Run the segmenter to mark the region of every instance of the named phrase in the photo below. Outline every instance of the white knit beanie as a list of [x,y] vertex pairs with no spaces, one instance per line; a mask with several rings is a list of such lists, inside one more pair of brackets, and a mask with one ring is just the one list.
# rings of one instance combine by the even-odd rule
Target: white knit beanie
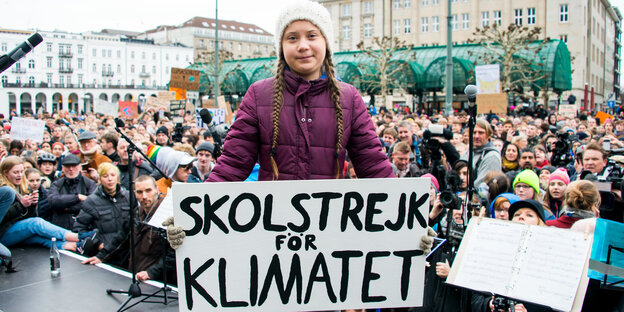
[[319,3],[307,0],[296,0],[288,4],[287,7],[282,10],[278,17],[276,24],[275,41],[276,53],[279,53],[281,46],[281,42],[284,31],[292,22],[299,20],[307,20],[319,28],[326,40],[327,47],[331,53],[335,52],[332,46],[334,38],[333,28],[331,18],[327,9]]

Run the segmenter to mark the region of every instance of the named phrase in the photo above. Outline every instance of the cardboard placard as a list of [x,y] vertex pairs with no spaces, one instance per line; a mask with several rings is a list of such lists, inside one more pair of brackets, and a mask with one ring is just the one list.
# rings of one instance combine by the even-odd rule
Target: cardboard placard
[[176,115],[177,116],[179,111],[184,111],[186,107],[186,100],[174,100],[169,102],[169,111],[170,111],[172,115]]
[[199,88],[200,74],[202,73],[198,70],[177,68],[171,67],[171,73],[170,88],[177,88],[194,91],[197,91]]
[[11,118],[11,123],[10,138],[13,140],[20,140],[24,141],[29,139],[35,142],[39,143],[43,142],[43,135],[45,127],[45,122],[44,120],[16,117]]
[[125,118],[136,118],[139,116],[138,111],[138,103],[136,102],[124,101],[120,101],[118,105],[119,105],[119,113]]
[[477,114],[489,114],[490,112],[496,114],[506,114],[507,110],[508,102],[507,93],[497,93],[495,94],[478,94],[476,99],[477,109]]
[[206,183],[200,184],[174,183],[172,188],[175,223],[186,231],[186,238],[176,253],[180,311],[312,311],[366,308],[413,307],[422,305],[424,282],[425,256],[419,248],[420,237],[426,232],[427,224],[430,178],[406,178],[399,179],[322,180]]

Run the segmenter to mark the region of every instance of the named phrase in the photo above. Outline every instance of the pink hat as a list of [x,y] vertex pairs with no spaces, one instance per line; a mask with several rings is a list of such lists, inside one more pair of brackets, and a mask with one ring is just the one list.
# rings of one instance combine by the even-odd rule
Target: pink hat
[[557,179],[558,179],[565,183],[567,185],[566,186],[570,183],[570,179],[568,174],[566,170],[563,168],[557,168],[550,176],[548,181],[549,185],[551,181]]
[[440,189],[439,183],[436,177],[433,175],[429,173],[423,175],[420,177],[429,177],[431,178],[431,182],[435,188],[437,193],[438,191],[439,193],[439,187]]

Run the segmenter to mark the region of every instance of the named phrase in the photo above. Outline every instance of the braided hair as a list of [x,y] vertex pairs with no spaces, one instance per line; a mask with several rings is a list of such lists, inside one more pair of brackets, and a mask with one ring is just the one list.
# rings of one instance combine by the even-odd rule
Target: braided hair
[[[279,172],[275,159],[276,150],[279,136],[279,119],[283,102],[283,96],[285,83],[284,76],[284,71],[287,65],[283,53],[280,48],[279,59],[277,65],[277,70],[274,83],[273,103],[272,124],[272,140],[271,144],[270,157],[273,179],[278,180]],[[336,163],[335,179],[339,178],[340,174],[339,154],[342,147],[342,139],[344,130],[343,119],[343,114],[342,107],[340,103],[340,88],[339,83],[334,74],[334,67],[330,51],[327,49],[323,65],[328,81],[328,86],[330,93],[330,97],[335,107],[337,127],[336,149],[334,156]]]

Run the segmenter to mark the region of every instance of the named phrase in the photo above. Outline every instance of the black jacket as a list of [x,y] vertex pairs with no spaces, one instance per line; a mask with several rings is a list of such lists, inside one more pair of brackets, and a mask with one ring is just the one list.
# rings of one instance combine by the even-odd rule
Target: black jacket
[[67,229],[73,229],[74,219],[78,214],[84,205],[84,202],[79,199],[77,195],[82,194],[88,196],[96,189],[96,183],[89,179],[80,175],[72,180],[64,177],[54,182],[51,186],[47,197],[52,213],[51,223]]
[[[143,162],[138,165],[135,161],[134,167],[133,176],[134,181],[138,176],[145,175],[150,175],[153,170],[147,162]],[[121,186],[128,190],[129,190],[129,165],[116,164],[120,171]]]
[[95,191],[84,201],[82,209],[76,219],[73,229],[77,233],[89,231],[94,229],[98,230],[97,238],[106,246],[110,244],[115,234],[123,228],[130,218],[129,199],[129,192],[118,185],[115,195],[111,196],[106,193],[101,185],[98,185]]

